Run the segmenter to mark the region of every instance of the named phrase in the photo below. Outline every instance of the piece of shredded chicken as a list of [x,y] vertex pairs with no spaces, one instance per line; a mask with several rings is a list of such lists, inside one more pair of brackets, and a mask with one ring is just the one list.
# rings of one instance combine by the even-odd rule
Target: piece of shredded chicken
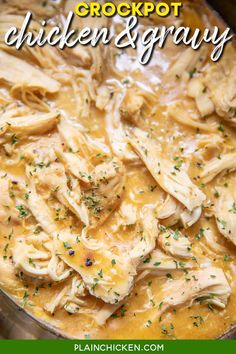
[[37,91],[44,95],[47,93],[54,93],[58,92],[60,88],[60,83],[46,75],[44,72],[22,60],[15,57],[3,51],[0,51],[0,59],[1,63],[0,74],[0,78],[8,83],[12,86],[12,92],[15,93],[22,90]]
[[126,172],[125,167],[122,162],[118,159],[114,157],[96,166],[93,171],[91,175],[91,184],[83,190],[82,195],[82,199],[88,211],[90,223],[90,227],[94,227],[104,222],[108,217],[117,207],[120,203],[124,190],[126,178]]
[[236,120],[235,116],[236,110],[236,82],[235,78],[236,74],[236,58],[235,51],[231,45],[226,48],[225,54],[222,59],[217,63],[212,63],[206,71],[204,75],[204,84],[207,89],[207,92],[215,107],[216,113],[226,121],[234,126],[236,125]]
[[187,173],[184,169],[175,168],[175,166],[170,160],[163,156],[157,142],[149,136],[149,134],[137,128],[135,128],[130,134],[129,139],[130,143],[143,161],[149,171],[159,185],[168,193],[174,197],[185,206],[191,213],[195,208],[200,207],[205,199],[205,195],[191,181]]
[[77,275],[76,275],[66,284],[63,287],[51,300],[51,301],[45,304],[44,309],[51,314],[54,314],[56,310],[60,308],[64,308],[68,313],[73,314],[78,313],[80,309],[80,307],[83,307],[86,303],[84,298],[86,295],[86,290],[83,283],[82,279]]
[[212,181],[215,177],[221,173],[222,173],[226,174],[235,170],[236,168],[236,154],[234,153],[227,153],[229,154],[220,155],[217,157],[215,157],[207,162],[203,168],[203,170],[200,175],[201,180],[205,183],[208,183]]
[[236,194],[235,187],[234,183],[230,183],[225,187],[216,187],[219,194],[219,197],[215,199],[215,215],[217,226],[221,234],[236,245]]
[[[169,283],[164,286],[164,308],[166,304],[168,308],[169,307],[182,305],[186,304],[190,305],[196,300],[207,303],[213,304],[221,308],[225,308],[228,299],[231,293],[231,289],[224,273],[221,269],[213,267],[208,268],[190,272],[180,279]],[[175,290],[173,293],[173,288]]]
[[109,303],[115,303],[121,301],[124,297],[128,295],[131,290],[136,272],[135,268],[128,254],[126,256],[115,250],[112,252],[105,247],[104,243],[99,244],[95,247],[90,247],[90,241],[84,242],[84,238],[77,235],[73,235],[70,229],[61,231],[56,223],[50,210],[45,202],[31,185],[30,192],[30,197],[28,201],[28,205],[32,213],[38,222],[42,227],[54,240],[54,252],[71,268],[80,274],[86,286],[92,295],[100,298]]
[[205,268],[207,269],[193,270],[188,272],[183,276],[176,280],[172,280],[164,285],[162,290],[163,292],[161,305],[155,313],[154,310],[151,319],[152,321],[161,316],[165,312],[172,308],[176,308],[180,306],[191,306],[196,300],[202,304],[208,304],[217,306],[223,309],[226,307],[228,299],[232,291],[230,286],[224,273],[220,268],[212,267]]
[[17,215],[17,211],[15,208],[15,201],[10,196],[12,195],[11,186],[11,181],[8,177],[7,174],[2,171],[0,173],[0,188],[1,192],[0,207],[0,221],[2,224],[6,224],[11,220],[17,223],[19,222]]
[[193,256],[192,252],[191,251],[191,244],[187,236],[183,235],[180,230],[176,229],[175,231],[169,228],[164,227],[162,224],[160,227],[160,233],[158,237],[158,243],[165,252],[170,255],[179,257],[184,258],[192,258]]
[[81,202],[81,193],[80,188],[78,184],[76,184],[76,192],[74,188],[68,188],[68,179],[66,175],[64,167],[62,164],[56,162],[46,166],[40,167],[36,173],[28,173],[29,178],[33,178],[35,186],[38,186],[38,188],[47,189],[49,190],[51,194],[55,194],[56,197],[59,201],[61,203],[72,212],[87,226],[89,225],[88,213],[84,202]]
[[132,85],[127,89],[123,100],[120,106],[120,112],[123,120],[129,123],[137,125],[142,117],[150,116],[154,110],[156,97],[154,93],[150,90],[145,92],[144,87],[140,88],[136,86]]
[[132,259],[137,261],[141,260],[154,249],[156,244],[156,240],[158,236],[158,224],[157,220],[154,215],[154,211],[152,209],[144,206],[140,213],[138,222],[137,233],[137,237],[131,251],[130,250],[130,255]]
[[172,226],[179,222],[181,222],[185,229],[195,224],[198,221],[200,217],[202,212],[202,208],[201,207],[197,207],[192,211],[190,211],[186,208],[174,198],[168,194],[163,204],[159,205],[158,206],[156,211],[158,219],[164,220],[163,221],[164,225],[167,226]]
[[196,112],[191,112],[185,111],[187,110],[180,106],[183,104],[179,102],[174,104],[169,107],[168,112],[169,116],[177,122],[184,125],[204,132],[213,133],[217,132],[217,127],[218,127],[216,123],[207,123],[202,120]]
[[129,255],[116,250],[110,251],[103,243],[103,247],[91,250],[84,246],[83,241],[79,242],[79,239],[68,230],[66,230],[57,232],[54,236],[54,243],[56,251],[67,265],[72,268],[81,275],[86,287],[92,295],[102,299],[105,302],[113,304],[121,301],[129,294],[133,286],[134,276],[136,272],[135,268],[132,263]]
[[196,105],[201,116],[202,118],[211,114],[215,111],[215,107],[207,92],[206,86],[204,84],[203,80],[199,77],[195,77],[189,81],[187,91],[188,89],[188,96],[189,96],[195,99]]
[[165,78],[166,82],[170,82],[174,80],[176,83],[176,79],[189,80],[189,79],[192,75],[192,73],[200,69],[203,65],[207,55],[207,50],[203,46],[200,50],[196,51],[190,48],[188,48],[181,52],[177,59],[172,65],[169,69],[167,73]]
[[66,165],[66,166],[74,176],[78,178],[87,183],[91,182],[91,173],[94,168],[94,158],[97,164],[100,160],[99,158],[103,158],[110,155],[110,148],[98,139],[91,139],[88,134],[82,131],[81,127],[67,120],[63,119],[58,125],[58,130],[62,141],[66,144],[67,150],[62,152],[60,149],[56,149],[58,156]]
[[171,255],[167,255],[166,253],[159,249],[156,249],[151,252],[149,256],[147,257],[139,264],[138,269],[139,271],[143,271],[148,272],[145,274],[162,274],[162,272],[167,271],[171,271],[188,269],[192,269],[196,267],[196,264],[195,264],[189,260],[184,260],[184,261],[177,257],[172,257]]
[[111,92],[110,99],[106,107],[106,114],[105,119],[106,129],[112,149],[114,154],[121,159],[125,161],[137,161],[138,157],[132,150],[129,145],[127,140],[125,128],[123,123],[121,119],[120,106],[124,99],[124,92],[120,91],[122,89],[114,87],[111,87],[110,92]]
[[202,117],[208,116],[215,112],[225,121],[234,126],[236,123],[235,115],[236,107],[236,85],[235,81],[236,69],[236,58],[235,51],[230,44],[226,50],[222,59],[217,63],[208,64],[204,70],[196,77],[192,77],[188,84],[187,91],[189,96],[194,99],[199,112]]
[[41,114],[28,115],[21,117],[16,117],[12,118],[4,119],[0,122],[0,142],[4,143],[13,137],[17,138],[26,137],[29,135],[35,135],[35,134],[39,135],[47,132],[51,130],[55,126],[58,121],[60,116],[60,112],[49,112],[51,113]]

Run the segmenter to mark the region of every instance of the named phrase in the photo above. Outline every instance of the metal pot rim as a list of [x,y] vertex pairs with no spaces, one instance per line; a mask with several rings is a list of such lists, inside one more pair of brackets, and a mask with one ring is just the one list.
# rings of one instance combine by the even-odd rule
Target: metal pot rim
[[[38,326],[44,330],[48,333],[52,334],[54,336],[58,339],[76,339],[73,337],[71,337],[67,335],[61,331],[57,329],[52,325],[36,317],[26,310],[19,305],[11,296],[1,289],[0,290],[0,298],[4,297],[11,307],[16,309],[17,311],[22,312],[23,316],[24,316],[28,319],[29,319]],[[234,326],[220,336],[216,338],[216,340],[231,339],[236,339],[236,326]]]

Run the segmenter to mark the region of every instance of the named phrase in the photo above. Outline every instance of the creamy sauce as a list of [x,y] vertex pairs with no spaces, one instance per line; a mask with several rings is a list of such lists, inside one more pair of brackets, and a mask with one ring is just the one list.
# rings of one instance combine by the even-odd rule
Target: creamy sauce
[[[37,227],[41,227],[30,212],[25,218],[16,207],[18,199],[21,206],[24,201],[27,210],[27,195],[18,187],[20,183],[27,183],[25,168],[27,163],[22,156],[31,143],[45,138],[48,145],[59,136],[55,126],[48,132],[20,138],[16,135],[0,146],[0,174],[2,179],[8,177],[13,181],[11,198],[13,205],[0,224],[0,286],[20,305],[37,318],[50,324],[66,336],[79,338],[156,339],[202,339],[215,338],[236,324],[236,249],[234,244],[228,240],[219,232],[214,215],[208,216],[205,209],[199,220],[192,226],[181,231],[189,238],[198,264],[217,267],[223,270],[232,290],[225,309],[197,301],[192,304],[186,304],[168,309],[161,317],[159,313],[163,296],[163,286],[185,275],[185,270],[174,270],[146,276],[137,281],[123,305],[107,320],[106,324],[99,326],[91,315],[84,313],[69,314],[63,307],[57,309],[53,315],[44,310],[44,305],[70,282],[70,277],[61,282],[44,281],[24,275],[24,271],[15,267],[12,253],[16,240],[31,234]],[[168,43],[164,49],[156,51],[150,66],[140,66],[135,59],[136,53],[130,50],[115,56],[115,71],[108,67],[99,84],[115,79],[128,89],[135,83],[142,90],[148,89],[155,97],[150,106],[143,111],[137,125],[145,131],[150,131],[162,149],[163,154],[173,161],[174,157],[183,160],[188,169],[188,173],[194,183],[204,192],[208,199],[215,200],[216,186],[235,183],[235,172],[217,175],[211,182],[204,185],[197,177],[199,173],[199,145],[205,137],[211,142],[211,133],[194,129],[173,120],[167,113],[169,105],[180,99],[190,116],[192,110],[196,111],[195,100],[186,95],[186,81],[177,78],[169,86],[164,84],[167,71],[185,48]],[[63,78],[63,65],[56,70],[42,66],[27,52],[20,55],[26,61],[38,67],[48,75],[61,83],[59,92],[38,98],[48,102],[50,109],[55,107],[67,117],[74,117],[92,139],[101,138],[106,145],[110,144],[105,121],[105,111],[96,108],[93,99],[87,116],[80,115],[76,106],[76,96],[70,80]],[[125,163],[126,173],[125,191],[122,195],[122,203],[128,203],[140,210],[144,205],[161,206],[166,198],[166,194],[157,183],[143,163]],[[91,231],[91,239],[100,240],[111,246],[115,244],[128,247],[136,237],[133,226],[129,226],[113,231],[119,219],[117,214],[118,205],[105,222]],[[207,159],[214,157],[218,148],[218,156],[225,150],[230,151],[235,148],[236,130],[215,113],[201,120],[206,125],[216,122],[218,128],[215,134],[222,139],[216,148],[209,148]],[[204,5],[193,4],[186,7],[182,16],[184,24],[193,27],[203,27],[220,23]],[[204,237],[198,237],[201,229],[205,230],[208,227],[212,228],[216,242],[225,248],[225,252],[219,253],[211,250]],[[60,229],[73,225],[74,233],[80,234],[82,227],[76,216],[67,210],[67,215],[58,224]],[[13,96],[10,85],[1,79],[0,95],[13,102],[23,101],[22,96]],[[96,311],[103,305],[103,301],[91,295],[86,295],[86,308]],[[63,59],[70,68],[74,66],[68,52]],[[64,10],[61,4],[51,16],[57,19],[57,13]],[[83,89],[76,80],[78,96]],[[112,27],[122,26],[115,18]],[[44,199],[53,205],[54,199]],[[2,112],[6,104],[2,98]],[[178,224],[172,227],[174,230],[182,225]],[[65,208],[61,207],[61,213],[66,212]],[[11,49],[10,54],[18,55]],[[6,10],[6,5],[1,4],[2,8]],[[162,22],[157,19],[155,25]],[[21,15],[25,10],[18,10]],[[36,112],[40,109],[31,108]],[[38,237],[37,231],[33,236]]]

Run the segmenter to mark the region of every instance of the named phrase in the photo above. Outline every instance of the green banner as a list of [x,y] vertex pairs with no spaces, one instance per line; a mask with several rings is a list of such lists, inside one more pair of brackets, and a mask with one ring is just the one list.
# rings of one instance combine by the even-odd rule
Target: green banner
[[204,340],[191,341],[193,340],[185,341],[176,340],[170,341],[157,340],[153,341],[136,341],[132,340],[128,341],[114,340],[110,341],[96,340],[0,340],[0,353],[5,354],[15,354],[19,353],[30,354],[41,354],[56,353],[56,354],[83,353],[146,353],[187,354],[195,354],[226,353],[236,353],[236,340],[221,340],[203,341]]

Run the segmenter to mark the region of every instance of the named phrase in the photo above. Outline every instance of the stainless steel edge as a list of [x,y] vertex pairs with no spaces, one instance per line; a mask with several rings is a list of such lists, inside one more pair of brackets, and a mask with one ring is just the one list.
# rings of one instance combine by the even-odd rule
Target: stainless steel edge
[[18,303],[6,293],[0,289],[0,334],[2,338],[15,339],[61,339],[69,339],[65,335],[61,334],[59,330],[37,318],[28,312],[23,308],[17,304]]

